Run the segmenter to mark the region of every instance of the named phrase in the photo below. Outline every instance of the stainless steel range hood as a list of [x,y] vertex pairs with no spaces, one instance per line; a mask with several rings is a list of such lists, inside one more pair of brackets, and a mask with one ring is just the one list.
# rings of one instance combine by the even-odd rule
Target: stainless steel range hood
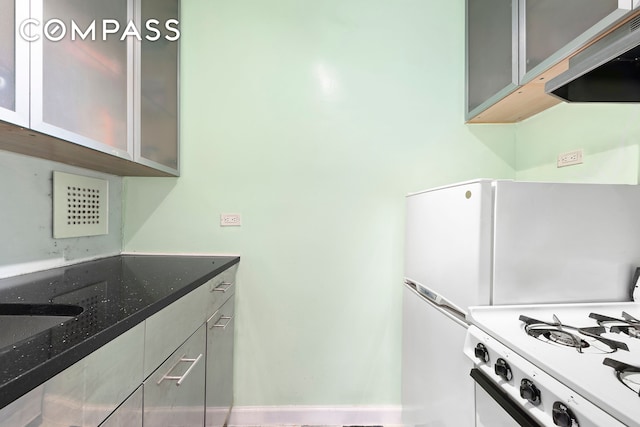
[[640,103],[640,17],[637,17],[620,27],[569,60],[569,69],[546,83],[545,88],[546,92],[568,102],[604,102],[627,103]]

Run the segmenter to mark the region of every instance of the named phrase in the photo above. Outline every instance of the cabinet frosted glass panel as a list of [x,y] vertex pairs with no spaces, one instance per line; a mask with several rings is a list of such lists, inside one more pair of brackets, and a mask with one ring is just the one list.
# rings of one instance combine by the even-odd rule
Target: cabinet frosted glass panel
[[568,44],[577,37],[593,27],[606,17],[618,10],[618,0],[530,0],[525,2],[524,14],[525,29],[525,56],[524,73],[528,72]]
[[12,123],[22,126],[29,126],[29,46],[27,42],[17,35],[17,28],[20,22],[29,17],[29,3],[25,1],[21,2],[16,0],[0,0],[0,119]]
[[[162,36],[157,40],[150,41],[144,36],[141,43],[140,62],[141,83],[140,116],[140,139],[139,154],[141,158],[146,159],[174,170],[178,170],[178,41],[169,41],[165,36],[173,37],[175,34],[161,27],[168,19],[179,19],[179,2],[175,0],[143,0],[141,7],[142,23],[150,19],[157,19],[160,23],[158,30],[162,29]],[[146,32],[149,37],[153,37],[154,33]]]
[[467,112],[471,111],[500,92],[517,84],[517,33],[514,29],[517,22],[517,1],[507,0],[467,0]]
[[15,13],[14,0],[1,0],[0,3],[0,108],[8,109],[15,112],[15,101],[16,97],[15,82],[15,33]]
[[[44,0],[43,5],[43,22],[56,18],[67,22],[67,35],[59,41],[51,41],[44,37],[42,43],[42,121],[46,124],[68,131],[109,147],[127,151],[128,147],[128,42],[119,40],[128,20],[128,0]],[[95,41],[90,34],[84,41],[79,35],[72,41],[71,20],[84,32],[95,20]],[[111,34],[103,41],[103,20],[116,20],[121,30],[116,34]],[[116,24],[108,24],[111,29]]]

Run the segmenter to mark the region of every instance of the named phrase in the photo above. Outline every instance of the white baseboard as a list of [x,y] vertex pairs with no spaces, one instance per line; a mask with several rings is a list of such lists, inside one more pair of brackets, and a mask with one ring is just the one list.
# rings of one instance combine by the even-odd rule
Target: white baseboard
[[228,426],[299,426],[303,425],[316,426],[345,426],[349,425],[366,426],[380,426],[401,425],[401,406],[297,406],[233,406],[228,424]]

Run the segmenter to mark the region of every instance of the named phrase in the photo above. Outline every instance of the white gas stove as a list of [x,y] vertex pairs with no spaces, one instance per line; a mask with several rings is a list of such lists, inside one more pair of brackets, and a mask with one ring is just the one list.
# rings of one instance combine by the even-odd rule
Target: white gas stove
[[[524,305],[471,307],[467,318],[472,324],[467,333],[464,352],[475,364],[472,374],[478,385],[521,425],[582,427],[601,426],[640,426],[640,303],[595,303],[591,304]],[[478,425],[492,425],[478,414]]]

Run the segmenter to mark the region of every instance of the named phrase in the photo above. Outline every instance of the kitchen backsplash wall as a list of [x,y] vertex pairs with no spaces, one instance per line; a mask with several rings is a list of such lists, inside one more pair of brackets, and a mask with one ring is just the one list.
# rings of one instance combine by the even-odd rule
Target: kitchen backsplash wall
[[[2,241],[0,248],[0,278],[53,267],[79,260],[120,253],[122,245],[122,178],[86,170],[36,158],[0,151],[0,234]],[[109,234],[100,236],[59,239],[54,239],[52,232],[52,174],[53,170],[105,179],[109,180]]]
[[[640,153],[640,106],[631,104],[595,104],[561,104],[516,125],[516,176],[517,180],[638,184]],[[571,151],[577,149],[584,149],[584,163],[557,169],[556,160],[559,153]]]
[[[394,405],[400,402],[400,336],[405,194],[432,186],[481,177],[514,178],[514,126],[505,125],[473,127],[464,125],[464,1],[391,0],[387,1],[353,0],[302,1],[298,0],[184,0],[181,17],[181,178],[125,178],[125,251],[168,251],[239,253],[242,257],[238,273],[236,355],[236,405]],[[242,227],[219,227],[220,213],[242,213]]]

